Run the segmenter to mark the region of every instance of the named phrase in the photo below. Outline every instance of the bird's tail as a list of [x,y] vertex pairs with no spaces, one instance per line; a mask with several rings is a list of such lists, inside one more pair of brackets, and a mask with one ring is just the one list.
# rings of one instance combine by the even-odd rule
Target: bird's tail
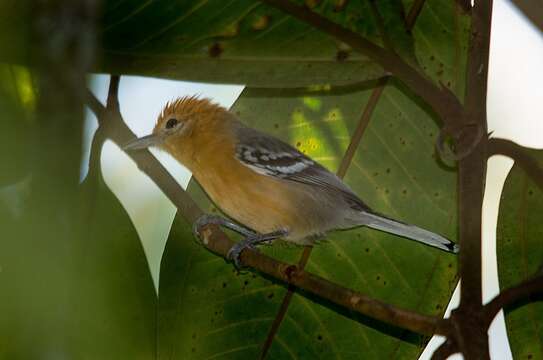
[[459,249],[458,245],[444,237],[416,226],[403,223],[380,215],[369,213],[364,213],[368,223],[364,224],[371,228],[401,236],[441,249],[449,252],[458,253]]

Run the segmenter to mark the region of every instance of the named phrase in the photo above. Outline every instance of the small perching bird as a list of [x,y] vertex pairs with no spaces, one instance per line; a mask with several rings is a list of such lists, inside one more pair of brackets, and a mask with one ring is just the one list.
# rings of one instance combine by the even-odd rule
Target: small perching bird
[[237,223],[217,216],[205,215],[195,223],[196,236],[200,227],[210,223],[221,225],[239,232],[246,237],[230,250],[228,256],[238,266],[240,253],[245,249],[277,238],[303,245],[311,244],[331,230],[365,226],[411,239],[450,252],[458,252],[458,246],[444,237],[421,228],[394,220],[374,212],[338,177],[316,162],[283,141],[244,125],[235,115],[209,100],[195,97],[184,97],[167,104],[159,116],[152,134],[135,140],[125,146],[126,151],[156,146],[168,152],[182,164],[188,168],[210,198],[223,212]]

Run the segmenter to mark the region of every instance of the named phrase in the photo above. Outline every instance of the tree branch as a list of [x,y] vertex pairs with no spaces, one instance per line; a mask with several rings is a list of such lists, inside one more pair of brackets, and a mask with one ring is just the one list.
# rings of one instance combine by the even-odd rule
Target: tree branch
[[511,0],[523,13],[534,25],[538,27],[540,31],[543,31],[543,8],[541,0]]
[[[323,278],[300,269],[295,265],[286,264],[254,251],[250,250],[242,252],[241,261],[243,265],[248,266],[291,285],[358,313],[377,319],[386,323],[401,327],[419,333],[428,335],[435,334],[450,335],[448,320],[424,315],[387,304],[379,300],[373,299],[365,295],[333,283]],[[202,242],[210,251],[225,257],[230,249],[234,244],[231,240],[216,231],[216,227],[208,226],[202,232]]]
[[526,173],[537,185],[543,192],[543,167],[531,155],[529,149],[513,142],[509,140],[497,138],[491,138],[488,143],[488,156],[497,155],[503,155],[509,157],[515,161],[515,164],[519,165]]
[[371,0],[369,1],[371,10],[376,23],[383,42],[384,47],[389,50],[393,52],[394,48],[392,43],[387,33],[385,25],[383,19],[380,14],[379,10],[375,2],[377,0]]
[[120,112],[120,108],[119,104],[118,95],[120,80],[120,76],[118,75],[111,75],[110,78],[110,83],[108,91],[107,104],[107,108],[116,112]]
[[458,352],[457,345],[449,339],[447,339],[444,343],[439,346],[432,355],[431,360],[444,360],[448,359],[448,357]]
[[[357,292],[333,283],[321,277],[299,269],[297,266],[284,263],[257,252],[246,250],[241,255],[241,263],[254,269],[334,303],[366,316],[422,334],[431,335],[435,333],[447,336],[450,332],[450,326],[448,320],[420,314],[415,312],[390,305]],[[171,176],[148,150],[126,152],[136,163],[141,170],[153,180],[178,209],[180,215],[192,224],[202,213],[201,209]],[[95,114],[101,117],[100,126],[104,128],[104,134],[118,145],[122,146],[136,137],[124,122],[118,109],[105,108],[104,112]],[[225,258],[229,250],[234,244],[217,226],[209,225],[201,230],[203,245],[209,250]],[[117,95],[114,88],[117,83],[114,79],[111,83],[109,97],[116,97],[108,100],[108,104],[116,103]],[[87,96],[91,99],[92,109],[101,109],[98,102],[90,92]]]
[[[474,147],[459,163],[458,180],[459,237],[460,251],[459,257],[460,263],[459,269],[461,281],[460,307],[451,314],[452,323],[457,329],[455,333],[455,341],[465,357],[470,359],[474,358],[483,359],[489,358],[487,328],[482,325],[482,272],[481,259],[482,207],[487,156],[487,137],[483,136],[473,147],[473,140],[468,140],[466,136],[457,143],[459,152],[463,154],[468,148]],[[486,104],[488,63],[492,4],[492,0],[477,0],[472,11],[472,26],[469,46],[465,104],[468,123],[477,125],[469,135],[473,136],[478,129],[487,134]]]
[[500,310],[523,300],[528,299],[533,296],[543,294],[543,275],[541,272],[531,279],[525,281],[520,284],[502,291],[491,301],[484,306],[484,323],[486,327],[490,326],[491,322]]
[[416,94],[426,101],[439,116],[452,133],[463,126],[464,113],[463,106],[452,92],[445,87],[439,87],[435,85],[428,79],[406,63],[393,51],[381,48],[362,36],[345,28],[322,16],[306,8],[299,6],[288,0],[261,0],[261,1],[282,11],[342,41],[361,53],[365,54],[403,82]]
[[94,114],[96,115],[99,125],[101,125],[101,120],[102,120],[104,116],[106,111],[106,107],[99,101],[89,89],[86,89],[85,100],[87,105]]
[[415,0],[408,13],[405,19],[406,29],[409,31],[411,31],[414,25],[416,20],[421,12],[425,2],[425,0]]

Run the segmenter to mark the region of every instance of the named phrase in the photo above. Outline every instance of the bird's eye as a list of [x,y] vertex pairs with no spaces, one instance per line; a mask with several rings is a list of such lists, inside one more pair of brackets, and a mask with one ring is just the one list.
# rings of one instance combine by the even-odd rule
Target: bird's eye
[[174,118],[170,118],[166,123],[165,128],[167,129],[171,129],[177,125],[178,124],[178,120]]

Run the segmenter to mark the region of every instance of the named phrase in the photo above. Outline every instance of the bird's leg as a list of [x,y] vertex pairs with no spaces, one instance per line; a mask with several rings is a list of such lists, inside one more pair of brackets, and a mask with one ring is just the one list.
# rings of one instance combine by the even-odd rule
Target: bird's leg
[[288,230],[280,230],[265,234],[254,234],[247,236],[242,240],[234,245],[227,253],[227,258],[233,261],[236,268],[240,269],[240,256],[243,251],[248,248],[255,250],[255,246],[259,244],[273,240],[284,236],[288,234]]
[[213,224],[226,227],[227,228],[237,232],[247,237],[258,235],[256,233],[242,226],[230,221],[227,219],[216,215],[204,214],[195,221],[193,225],[193,234],[198,237],[200,237],[200,229],[207,225]]
[[193,232],[195,236],[200,237],[200,229],[205,226],[211,224],[222,226],[237,232],[244,236],[245,238],[233,246],[227,253],[227,259],[232,260],[238,269],[240,266],[240,253],[247,248],[253,249],[254,251],[256,245],[282,237],[288,234],[288,231],[284,230],[280,230],[265,234],[259,234],[227,219],[216,215],[204,214],[196,220],[193,226]]

